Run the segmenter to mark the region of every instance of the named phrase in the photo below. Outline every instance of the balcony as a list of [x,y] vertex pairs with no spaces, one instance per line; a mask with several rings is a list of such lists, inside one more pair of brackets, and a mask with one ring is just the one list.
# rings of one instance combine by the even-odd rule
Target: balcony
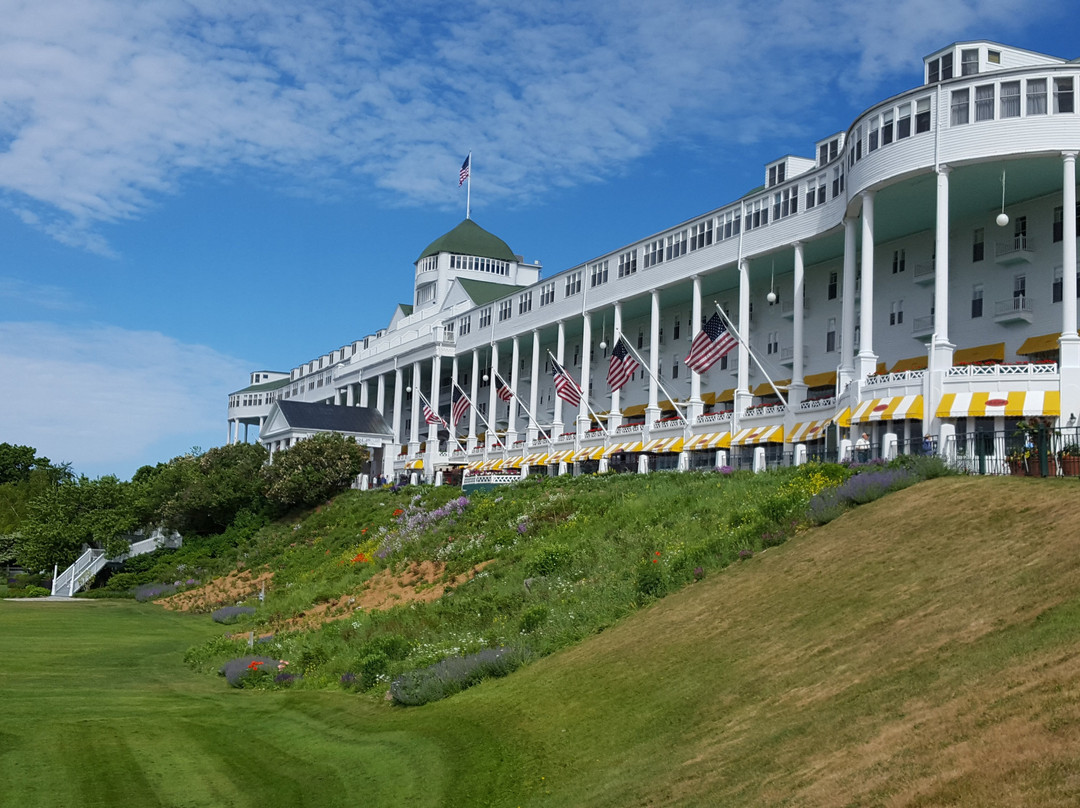
[[[781,301],[781,313],[783,318],[793,320],[794,314],[794,301],[792,300],[785,299]],[[810,308],[804,299],[803,306],[804,315],[810,312]]]
[[1033,323],[1033,307],[1029,298],[1022,296],[997,301],[995,305],[994,318],[995,323],[1003,324],[1022,323]]
[[928,262],[915,263],[913,275],[913,280],[916,284],[923,285],[928,285],[934,283],[936,272],[936,259],[931,258]]
[[[780,354],[780,364],[787,367],[794,367],[794,347],[781,347]],[[804,345],[803,354],[803,361],[806,362],[807,358],[807,350]]]
[[1035,253],[1035,240],[1023,235],[1018,235],[1009,240],[996,242],[995,261],[999,266],[1011,266],[1019,264],[1029,264],[1034,261]]
[[933,334],[934,328],[934,315],[928,315],[914,318],[912,328],[912,335],[914,338],[925,342],[930,340]]

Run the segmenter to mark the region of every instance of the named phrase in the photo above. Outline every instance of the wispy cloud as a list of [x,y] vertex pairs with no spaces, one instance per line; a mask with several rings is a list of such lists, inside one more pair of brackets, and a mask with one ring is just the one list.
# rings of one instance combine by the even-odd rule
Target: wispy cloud
[[73,462],[76,472],[122,472],[129,476],[154,447],[172,444],[172,457],[195,445],[217,445],[225,440],[224,393],[246,376],[245,364],[203,346],[185,344],[155,332],[133,332],[114,327],[68,329],[46,323],[0,323],[0,367],[5,368],[6,392],[0,399],[0,441],[30,445],[55,461]]
[[693,0],[617,0],[601,4],[540,0],[529,4],[489,2],[452,6],[427,0],[347,3],[276,0],[160,0],[154,3],[114,0],[5,0],[0,35],[0,189],[24,221],[75,247],[109,253],[95,225],[139,216],[162,194],[176,192],[186,174],[249,165],[298,182],[363,182],[393,204],[446,202],[455,190],[452,178],[464,152],[473,150],[487,199],[511,198],[600,178],[669,141],[712,130],[743,142],[811,129],[809,119],[830,93],[867,91],[967,27],[1032,19],[1041,12],[1035,2],[902,0],[887,4],[815,0],[700,3]]

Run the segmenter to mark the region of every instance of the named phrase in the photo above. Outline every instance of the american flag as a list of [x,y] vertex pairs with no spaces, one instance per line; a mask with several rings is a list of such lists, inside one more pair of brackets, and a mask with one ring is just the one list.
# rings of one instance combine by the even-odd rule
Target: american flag
[[425,403],[423,407],[423,413],[426,423],[431,424],[444,424],[443,420],[432,408],[429,403]]
[[699,333],[693,339],[690,352],[685,360],[685,364],[697,373],[704,373],[717,361],[737,345],[737,341],[726,328],[718,313],[714,313]]
[[470,401],[462,392],[457,399],[453,403],[451,413],[452,424],[456,427],[459,422],[470,406]]
[[514,397],[513,391],[505,381],[501,381],[501,384],[497,390],[497,396],[503,401],[508,402]]
[[639,362],[632,356],[621,337],[616,343],[612,351],[607,377],[608,384],[613,392],[618,390],[625,385],[640,366]]
[[573,406],[580,405],[582,389],[574,379],[560,366],[558,362],[553,360],[554,386],[558,396]]
[[462,164],[459,174],[459,187],[469,178],[471,165],[471,152]]

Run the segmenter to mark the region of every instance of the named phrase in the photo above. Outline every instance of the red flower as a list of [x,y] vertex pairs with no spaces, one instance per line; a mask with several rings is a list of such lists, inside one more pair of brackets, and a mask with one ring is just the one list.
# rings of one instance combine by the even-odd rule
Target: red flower
[[361,530],[361,535],[366,534],[367,530],[366,528],[365,528]]
[[247,667],[250,670],[259,670],[259,666],[263,665],[265,663],[260,660],[252,660]]
[[359,552],[352,560],[352,563],[364,563],[368,562],[368,560],[363,552]]
[[397,517],[403,514],[403,510],[399,508],[393,512],[393,517]]

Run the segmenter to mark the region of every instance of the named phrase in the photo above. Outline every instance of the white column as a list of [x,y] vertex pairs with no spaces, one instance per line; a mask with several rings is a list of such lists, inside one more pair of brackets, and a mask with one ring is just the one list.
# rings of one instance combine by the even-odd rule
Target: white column
[[536,420],[539,380],[540,335],[538,330],[534,329],[532,333],[531,380],[528,405],[530,414],[527,431],[527,440],[530,444],[536,440],[538,433],[538,424]]
[[485,439],[485,456],[489,455],[494,444],[498,439],[495,433],[498,424],[497,407],[499,401],[497,397],[498,381],[498,343],[493,343],[490,347],[491,360],[490,365],[489,403],[487,419],[489,425]]
[[411,394],[412,394],[410,417],[410,430],[409,455],[413,457],[419,452],[420,434],[420,401],[421,379],[421,368],[419,362],[413,362],[412,367]]
[[518,386],[520,359],[520,341],[519,336],[515,335],[512,340],[511,364],[508,381],[514,395],[508,403],[508,424],[505,445],[512,448],[518,437],[517,421],[518,417]]
[[235,421],[230,418],[227,422],[227,437],[226,444],[228,445],[236,442],[235,435],[236,431],[235,426]]
[[[622,424],[621,403],[621,389],[611,393],[611,409],[608,422],[608,428],[613,433]],[[616,301],[614,305],[613,336],[612,349],[614,345],[622,336],[621,307],[621,301]]]
[[[399,446],[405,443],[401,428],[403,393],[403,376],[401,368],[395,368],[394,375],[394,406],[392,420],[393,441]],[[384,393],[384,385],[380,384],[378,390],[380,400]],[[378,406],[379,411],[383,412],[383,406]],[[385,402],[378,401],[377,400],[377,405]]]
[[874,268],[874,191],[863,191],[862,196],[862,242],[861,265],[860,349],[856,364],[856,376],[860,383],[869,375],[876,371],[877,359],[873,346]]
[[[554,395],[553,406],[553,437],[556,438],[564,431],[564,423],[562,415],[562,399],[558,395]],[[560,366],[565,367],[565,323],[561,320],[557,320],[557,340],[555,357]]]
[[[430,393],[428,397],[429,405],[437,415],[440,410],[441,363],[441,358],[437,353],[432,359],[430,382]],[[434,459],[440,450],[439,435],[440,424],[428,424],[427,448],[427,455],[431,462],[425,462],[424,477],[432,478],[434,473]]]
[[804,380],[804,244],[797,241],[794,246],[793,315],[793,359],[792,378],[787,396],[789,404],[793,407],[805,399],[807,389]]
[[[385,409],[386,403],[386,386],[385,382],[386,374],[379,374],[376,378],[376,409],[385,417],[386,413]],[[363,391],[361,401],[364,402]]]
[[[687,408],[688,422],[692,425],[696,419],[703,412],[703,403],[701,399],[701,382],[700,375],[695,371],[691,371],[690,382],[690,397]],[[691,337],[696,336],[701,326],[701,277],[696,275],[692,277],[692,289],[690,331]],[[678,352],[679,346],[673,346]]]
[[355,406],[355,385],[351,383],[346,386],[346,406]]
[[591,327],[591,313],[587,312],[583,315],[582,350],[582,360],[580,378],[580,384],[583,390],[578,414],[578,436],[583,436],[588,430],[591,424],[588,407],[588,395],[590,379]]
[[838,377],[838,389],[841,393],[855,377],[854,356],[856,266],[857,248],[855,219],[849,217],[844,219],[844,246],[842,280],[842,304],[840,346],[841,359]]
[[366,379],[362,379],[358,385],[359,389],[358,402],[358,406],[363,407],[370,407],[370,381]]
[[[943,165],[938,168],[936,178],[935,278],[934,289],[934,327],[929,364],[930,368],[939,367],[944,368],[951,367],[954,346],[949,337],[949,197],[949,167]],[[936,407],[936,401],[927,403]]]
[[1076,195],[1076,151],[1063,152],[1063,191],[1062,304],[1062,333],[1059,339],[1059,358],[1061,409],[1061,422],[1066,424],[1072,415],[1080,418],[1080,337],[1077,332],[1076,275],[1077,262]]
[[737,377],[737,387],[734,397],[732,428],[733,432],[737,429],[739,420],[752,399],[749,390],[749,371],[751,360],[746,342],[749,338],[750,322],[750,302],[749,263],[746,258],[739,261],[739,303],[738,328],[742,339],[738,347],[739,363]]
[[472,367],[470,389],[469,425],[468,430],[467,447],[470,452],[475,449],[477,437],[476,426],[478,418],[478,393],[480,370],[480,362],[479,349],[474,349],[472,357]]
[[651,424],[659,419],[660,411],[658,405],[658,391],[657,378],[659,370],[659,361],[660,347],[659,343],[660,323],[660,313],[659,290],[653,288],[651,295],[649,370],[650,372],[648,402],[646,410],[646,429],[651,428]]

